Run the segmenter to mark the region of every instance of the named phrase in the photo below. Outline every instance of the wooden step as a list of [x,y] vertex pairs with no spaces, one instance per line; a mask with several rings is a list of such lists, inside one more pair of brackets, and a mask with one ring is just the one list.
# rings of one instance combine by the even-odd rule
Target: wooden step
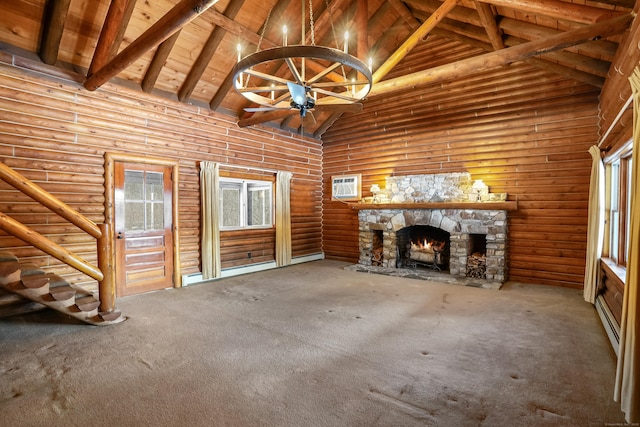
[[120,310],[117,310],[117,309],[110,312],[99,312],[99,315],[102,320],[106,322],[112,322],[120,318],[121,314]]
[[76,296],[75,304],[81,311],[85,312],[89,312],[94,310],[98,308],[101,303],[92,296]]
[[47,276],[49,280],[49,284],[50,288],[52,288],[60,286],[68,286],[69,284],[65,279],[61,277],[54,273],[47,273],[46,276]]
[[34,289],[41,288],[49,283],[49,278],[43,273],[41,274],[30,274],[25,276],[21,276],[21,281],[23,285],[27,288]]
[[0,276],[6,276],[11,274],[18,270],[19,266],[18,259],[16,256],[9,252],[4,251],[0,251]]
[[64,285],[60,285],[53,287],[49,289],[49,293],[53,298],[54,300],[59,301],[66,301],[70,299],[75,297],[76,292],[74,288],[73,288],[68,284]]
[[49,283],[49,279],[46,275],[44,271],[34,264],[27,263],[21,265],[20,268],[21,272],[20,276],[22,284],[27,288],[36,289],[41,288]]

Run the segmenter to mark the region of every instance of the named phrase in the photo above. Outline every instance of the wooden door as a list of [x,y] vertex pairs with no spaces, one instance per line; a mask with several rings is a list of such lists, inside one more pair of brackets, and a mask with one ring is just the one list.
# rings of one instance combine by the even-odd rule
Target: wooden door
[[115,199],[116,267],[116,287],[118,297],[173,287],[172,189],[171,176],[171,168],[167,166],[121,162],[116,162],[114,169]]

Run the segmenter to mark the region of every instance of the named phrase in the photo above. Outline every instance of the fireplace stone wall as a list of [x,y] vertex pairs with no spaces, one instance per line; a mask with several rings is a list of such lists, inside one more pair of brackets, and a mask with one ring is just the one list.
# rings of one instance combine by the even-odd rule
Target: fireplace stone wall
[[504,282],[507,277],[506,265],[507,245],[507,214],[505,210],[455,209],[380,209],[363,209],[359,211],[359,227],[360,265],[371,266],[371,254],[373,242],[373,230],[381,230],[383,239],[383,267],[396,268],[398,264],[397,238],[396,232],[402,228],[414,225],[428,225],[450,232],[450,250],[449,273],[454,276],[465,277],[470,234],[484,234],[486,238],[486,280]]

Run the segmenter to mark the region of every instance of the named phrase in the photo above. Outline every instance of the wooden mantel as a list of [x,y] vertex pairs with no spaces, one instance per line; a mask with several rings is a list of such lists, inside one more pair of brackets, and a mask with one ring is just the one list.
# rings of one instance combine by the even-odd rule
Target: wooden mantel
[[517,201],[499,201],[497,202],[434,202],[412,203],[348,203],[350,208],[356,210],[381,209],[462,209],[485,210],[499,210],[512,211],[517,210]]

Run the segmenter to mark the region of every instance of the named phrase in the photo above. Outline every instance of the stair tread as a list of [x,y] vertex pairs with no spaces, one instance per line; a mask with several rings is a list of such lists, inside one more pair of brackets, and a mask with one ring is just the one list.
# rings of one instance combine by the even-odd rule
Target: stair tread
[[13,255],[12,253],[4,251],[0,251],[0,276],[5,276],[10,274],[16,271],[19,267],[18,258]]
[[50,295],[57,301],[62,301],[67,300],[71,298],[75,295],[75,289],[71,287],[68,283],[67,285],[58,286],[50,289],[49,290]]
[[37,275],[44,274],[46,273],[38,266],[34,264],[30,263],[20,264],[21,274],[21,276]]
[[99,312],[100,319],[101,317],[103,321],[110,322],[120,318],[121,314],[120,310],[117,310],[117,309],[110,312]]
[[49,283],[49,279],[46,275],[42,274],[31,274],[33,275],[22,276],[21,281],[24,286],[31,289],[40,288],[48,284]]
[[66,286],[70,284],[63,278],[54,273],[47,273],[46,275],[49,279],[50,287],[52,288],[62,286]]
[[91,311],[99,307],[100,302],[92,296],[84,296],[80,297],[76,297],[75,303],[78,308],[82,311],[86,312]]

